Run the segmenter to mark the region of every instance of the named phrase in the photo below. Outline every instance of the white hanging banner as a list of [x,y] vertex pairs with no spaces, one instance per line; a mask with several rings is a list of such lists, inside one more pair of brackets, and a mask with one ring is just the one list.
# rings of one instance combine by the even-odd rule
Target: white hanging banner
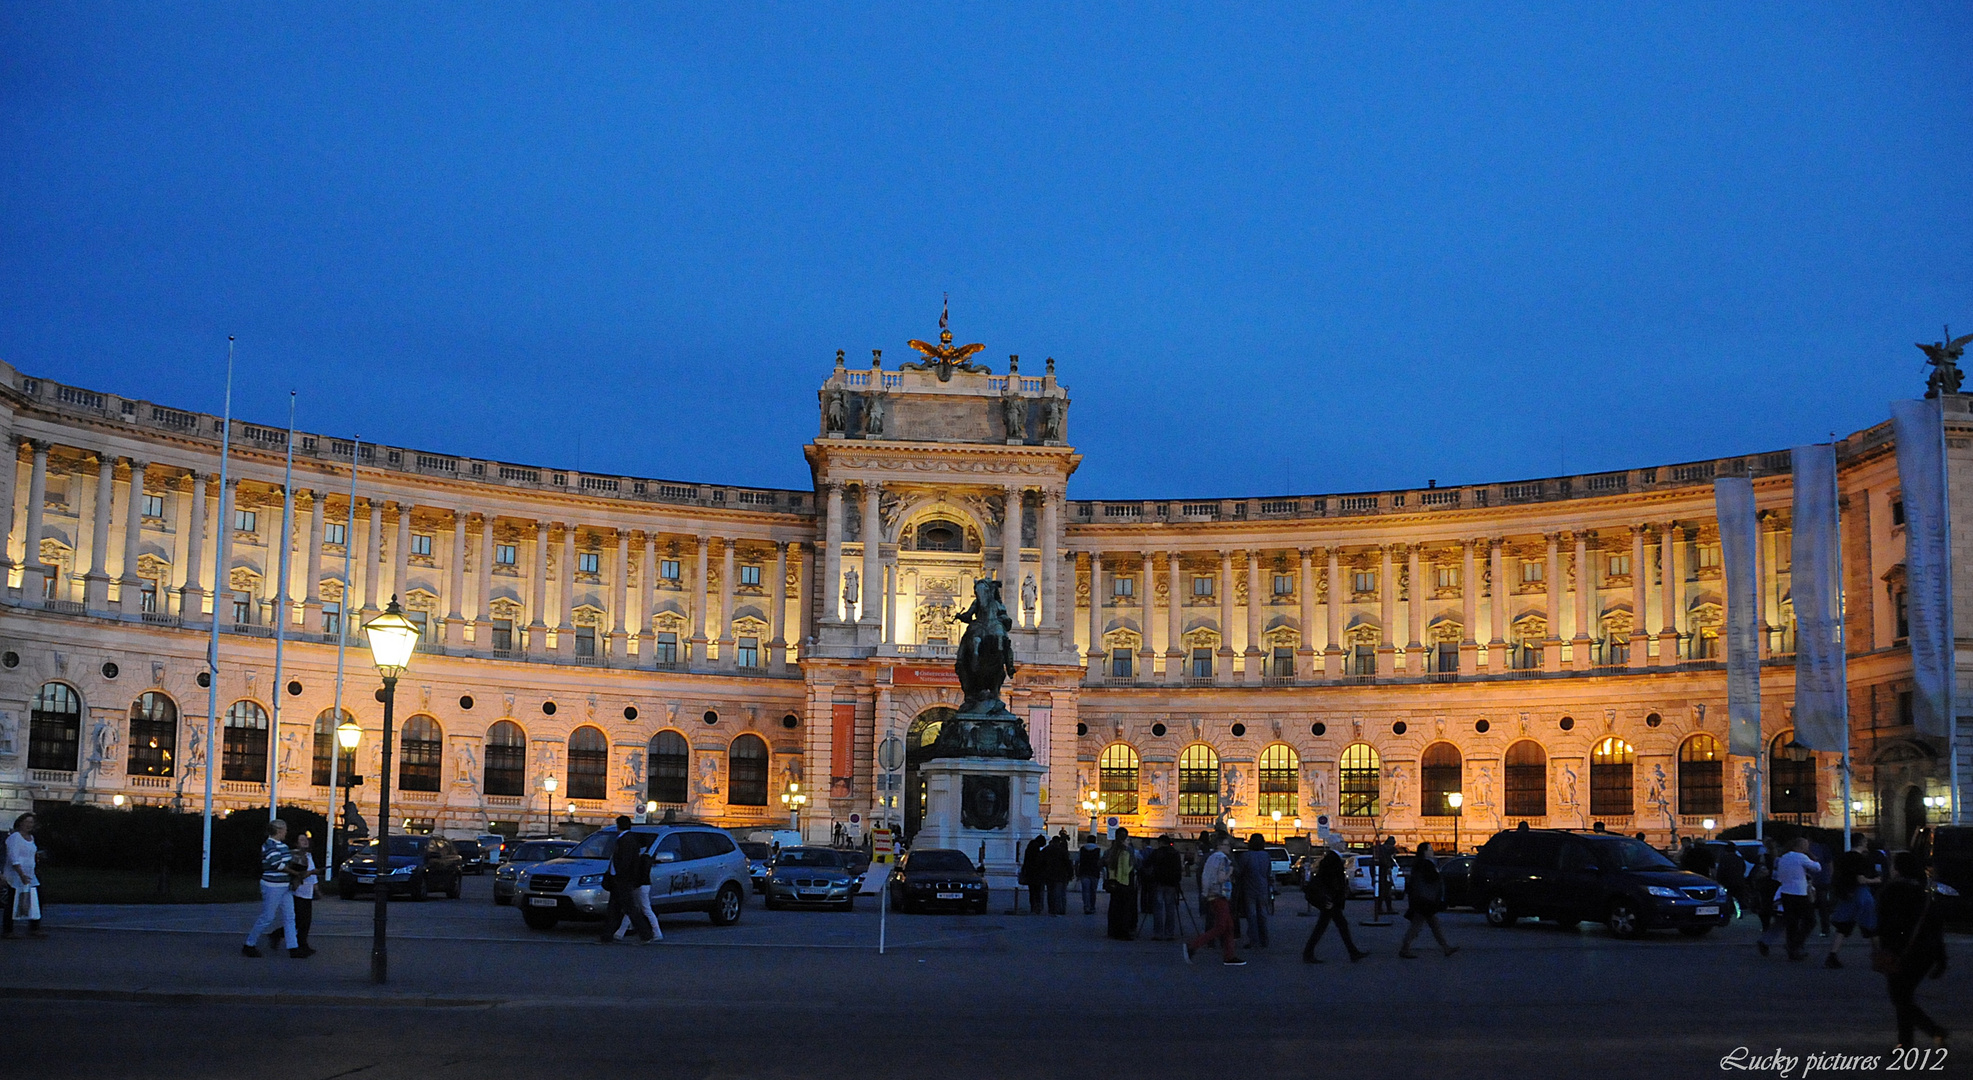
[[1905,514],[1905,562],[1909,643],[1913,666],[1915,727],[1920,736],[1948,737],[1951,663],[1948,571],[1941,411],[1937,399],[1896,401],[1891,404],[1901,496]]
[[1847,747],[1847,684],[1842,627],[1840,535],[1836,485],[1836,458],[1833,444],[1818,444],[1793,448],[1793,515],[1791,593],[1796,620],[1796,695],[1794,717],[1796,741],[1816,751],[1843,752]]
[[1756,562],[1758,533],[1751,479],[1742,477],[1716,478],[1715,492],[1726,593],[1725,643],[1727,668],[1729,722],[1729,754],[1752,757],[1761,751],[1759,610]]

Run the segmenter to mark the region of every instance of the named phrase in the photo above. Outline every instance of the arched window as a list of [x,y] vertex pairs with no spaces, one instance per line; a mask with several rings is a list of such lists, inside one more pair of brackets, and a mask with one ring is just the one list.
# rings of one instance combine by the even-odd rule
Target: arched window
[[743,734],[734,739],[729,749],[729,804],[740,806],[766,806],[768,799],[768,782],[769,760],[768,749],[765,741],[753,734]]
[[1220,768],[1218,756],[1210,746],[1203,744],[1192,744],[1182,752],[1179,763],[1179,811],[1181,815],[1216,817],[1219,811]]
[[1680,745],[1678,772],[1678,812],[1683,815],[1718,814],[1723,813],[1723,755],[1718,741],[1712,735],[1701,733],[1689,737]]
[[1339,763],[1339,789],[1341,815],[1348,817],[1374,817],[1382,812],[1380,794],[1381,758],[1369,744],[1355,743],[1345,748]]
[[1789,730],[1776,737],[1770,745],[1769,774],[1771,791],[1770,812],[1776,814],[1817,814],[1817,800],[1815,764],[1812,752],[1808,748],[1795,743],[1795,731]]
[[1106,747],[1099,757],[1099,796],[1107,806],[1107,813],[1121,815],[1136,814],[1138,807],[1140,758],[1136,751],[1128,745],[1119,743]]
[[1463,790],[1463,758],[1457,748],[1448,742],[1438,742],[1427,747],[1420,760],[1421,813],[1426,816],[1455,816],[1458,812],[1452,807],[1449,794]]
[[606,798],[608,763],[608,740],[601,730],[591,725],[576,728],[568,740],[568,765],[567,798],[572,799],[599,800]]
[[685,738],[677,731],[666,730],[655,733],[648,745],[648,769],[647,800],[662,803],[682,804],[688,801],[689,748]]
[[524,795],[525,775],[526,737],[522,728],[512,720],[499,720],[487,730],[484,767],[484,791],[489,796],[517,797]]
[[1590,777],[1590,812],[1592,816],[1627,816],[1633,812],[1633,780],[1634,750],[1631,745],[1616,737],[1609,737],[1599,742],[1591,754]]
[[917,549],[923,551],[948,552],[964,552],[964,531],[959,525],[947,520],[933,520],[922,523],[917,530]]
[[31,705],[29,741],[29,768],[72,772],[78,769],[82,704],[75,690],[64,683],[50,682],[41,687]]
[[222,780],[258,783],[266,783],[269,745],[268,715],[263,708],[251,700],[241,700],[233,704],[225,714],[222,751]]
[[129,749],[126,770],[127,775],[165,777],[174,776],[178,711],[172,700],[160,692],[150,691],[143,694],[132,704],[130,714]]
[[1259,814],[1268,819],[1274,811],[1279,811],[1286,819],[1298,815],[1299,757],[1292,748],[1284,744],[1277,743],[1264,748],[1259,759]]
[[1544,817],[1546,812],[1546,753],[1539,744],[1531,740],[1523,740],[1510,745],[1503,759],[1504,785],[1504,814],[1509,817]]
[[404,791],[439,792],[443,750],[442,731],[435,719],[426,715],[415,715],[407,719],[402,730],[398,781],[399,789]]
[[355,751],[341,750],[336,731],[344,721],[353,721],[352,715],[345,711],[339,716],[331,709],[320,712],[314,722],[312,762],[312,783],[317,786],[328,786],[331,781],[331,754],[340,754],[340,760],[336,766],[335,782],[340,785],[356,772]]

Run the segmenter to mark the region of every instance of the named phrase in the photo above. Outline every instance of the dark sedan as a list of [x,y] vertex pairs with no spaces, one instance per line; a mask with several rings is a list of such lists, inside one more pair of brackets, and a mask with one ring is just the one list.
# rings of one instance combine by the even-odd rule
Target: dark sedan
[[355,899],[360,889],[384,887],[395,893],[403,893],[415,901],[422,901],[434,892],[443,892],[448,898],[457,899],[461,896],[465,863],[450,840],[436,836],[394,835],[388,838],[389,848],[384,867],[380,868],[374,839],[354,853],[337,872],[335,882],[338,893],[345,900]]
[[761,886],[764,906],[771,910],[790,905],[822,905],[845,911],[853,910],[857,884],[855,873],[844,852],[825,847],[795,847],[781,850],[772,860]]
[[517,893],[517,879],[519,874],[535,864],[563,856],[575,846],[573,841],[557,840],[524,842],[509,848],[509,858],[495,870],[493,885],[493,902],[498,905],[510,905]]
[[914,849],[903,856],[891,878],[889,896],[891,907],[900,912],[954,909],[983,915],[988,909],[988,886],[982,871],[961,851],[945,849]]

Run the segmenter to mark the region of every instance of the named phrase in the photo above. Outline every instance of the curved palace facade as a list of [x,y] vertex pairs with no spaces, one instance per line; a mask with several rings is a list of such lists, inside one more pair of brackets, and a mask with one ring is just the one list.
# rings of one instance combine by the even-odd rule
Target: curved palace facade
[[[1773,816],[1834,826],[1842,821],[1840,758],[1788,748],[1793,681],[1787,452],[1498,484],[1283,498],[1069,501],[1068,391],[1047,372],[998,375],[935,353],[925,367],[836,367],[821,388],[811,491],[768,490],[577,472],[297,435],[290,562],[279,564],[286,431],[235,421],[228,491],[221,491],[219,418],[33,378],[0,364],[0,424],[18,456],[4,478],[5,591],[0,623],[0,807],[68,800],[199,805],[210,768],[221,807],[265,806],[270,793],[327,811],[340,620],[367,618],[396,595],[427,636],[398,690],[396,806],[413,829],[537,831],[643,809],[648,803],[729,826],[786,827],[791,784],[810,797],[800,824],[811,837],[917,812],[916,748],[959,697],[949,662],[973,579],[997,576],[1020,623],[1009,706],[1029,719],[1051,824],[1087,826],[1093,814],[1142,830],[1194,830],[1226,817],[1241,831],[1394,833],[1407,842],[1480,835],[1521,821],[1669,835],[1750,821],[1752,760],[1727,756],[1722,583],[1711,479],[1751,474],[1761,509],[1763,680]],[[1913,734],[1902,612],[1904,530],[1888,422],[1839,443],[1857,821],[1900,839],[1948,789],[1944,746]],[[353,760],[358,805],[375,813],[381,715],[367,653],[352,641],[342,706],[367,733]],[[1954,480],[1967,475],[1968,398],[1946,398]],[[218,746],[207,746],[207,641],[219,616]],[[278,681],[273,624],[289,621]]]

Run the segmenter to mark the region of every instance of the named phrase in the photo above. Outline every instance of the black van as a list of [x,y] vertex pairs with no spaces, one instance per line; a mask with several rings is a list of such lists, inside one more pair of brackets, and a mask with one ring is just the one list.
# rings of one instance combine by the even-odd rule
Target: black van
[[1616,937],[1633,938],[1653,928],[1674,928],[1696,938],[1728,922],[1732,912],[1731,901],[1712,879],[1680,869],[1646,842],[1618,835],[1560,830],[1515,830],[1498,833],[1481,848],[1473,862],[1470,888],[1491,926],[1506,927],[1523,917],[1547,919],[1568,927],[1585,920],[1601,921]]

